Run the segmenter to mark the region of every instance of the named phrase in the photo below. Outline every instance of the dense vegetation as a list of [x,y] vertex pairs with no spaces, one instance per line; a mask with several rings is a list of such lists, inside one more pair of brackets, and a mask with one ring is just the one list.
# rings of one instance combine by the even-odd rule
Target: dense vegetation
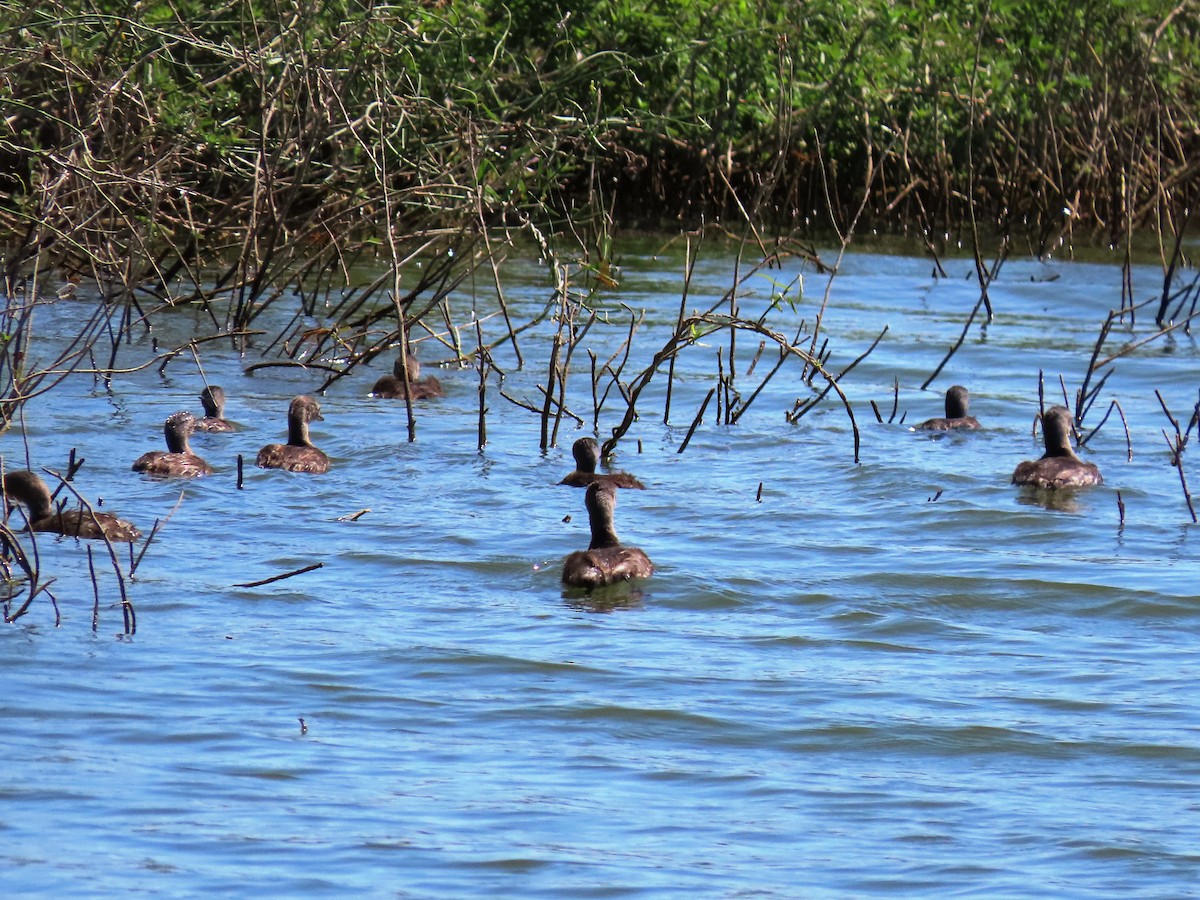
[[846,227],[865,195],[864,215],[876,228],[910,225],[953,231],[972,216],[1041,244],[1067,225],[1099,231],[1110,241],[1192,203],[1197,176],[1197,7],[1149,0],[1002,0],[946,3],[941,0],[744,0],[710,5],[678,0],[595,0],[561,5],[550,0],[278,4],[255,0],[138,2],[51,0],[38,4],[0,3],[4,117],[0,125],[0,187],[7,193],[0,228],[7,274],[57,244],[48,261],[78,266],[92,253],[105,267],[138,248],[172,275],[223,250],[276,258],[296,236],[308,243],[379,235],[391,212],[409,227],[534,223],[553,232],[567,216],[606,213],[631,226],[744,217],[773,226]]

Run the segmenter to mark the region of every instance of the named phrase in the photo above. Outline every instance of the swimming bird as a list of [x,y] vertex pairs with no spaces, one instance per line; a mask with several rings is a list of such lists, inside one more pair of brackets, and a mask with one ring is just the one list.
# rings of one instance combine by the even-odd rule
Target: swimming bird
[[608,483],[620,488],[633,489],[645,489],[644,484],[634,476],[628,473],[620,472],[608,474],[599,474],[595,472],[600,456],[599,444],[593,437],[583,437],[573,443],[572,453],[576,463],[576,469],[561,480],[559,484],[583,488],[597,482]]
[[444,392],[437,378],[430,376],[420,378],[421,366],[414,353],[410,350],[403,359],[399,356],[394,364],[393,375],[385,375],[376,382],[371,391],[372,396],[385,399],[404,399],[405,395],[404,373],[407,366],[409,394],[413,400],[420,400],[440,397],[444,396]]
[[195,420],[193,432],[221,433],[234,431],[235,427],[229,422],[224,419],[225,394],[222,388],[218,386],[206,386],[199,396],[205,411],[205,417]]
[[1070,438],[1072,427],[1072,416],[1064,406],[1053,406],[1042,414],[1042,427],[1046,451],[1042,457],[1036,460],[1020,462],[1012,474],[1012,484],[1027,485],[1043,489],[1054,489],[1096,485],[1101,484],[1103,480],[1098,468],[1095,464],[1080,460],[1071,447]]
[[288,413],[288,444],[270,444],[263,447],[257,455],[257,465],[262,468],[283,469],[288,471],[318,474],[328,472],[329,462],[327,455],[313,445],[309,436],[309,421],[323,421],[318,403],[312,396],[302,395],[291,400]]
[[54,533],[81,538],[98,539],[105,537],[114,542],[131,542],[142,536],[136,526],[109,513],[74,509],[56,510],[50,491],[42,479],[34,472],[25,470],[6,472],[2,481],[6,516],[14,500],[25,505],[30,531]]
[[598,482],[588,486],[585,498],[591,533],[591,541],[587,550],[571,552],[565,560],[562,578],[563,584],[573,587],[593,588],[631,579],[649,577],[655,569],[645,553],[638,548],[622,546],[614,530],[613,519],[617,489],[612,483]]
[[189,412],[177,412],[166,419],[164,425],[167,451],[150,451],[139,457],[131,467],[133,471],[158,476],[183,477],[198,477],[213,473],[210,465],[191,451],[188,439],[196,420]]
[[915,426],[912,430],[941,431],[960,429],[978,429],[980,425],[978,420],[968,414],[969,396],[968,389],[960,385],[954,385],[946,392],[945,399],[946,418],[932,418]]

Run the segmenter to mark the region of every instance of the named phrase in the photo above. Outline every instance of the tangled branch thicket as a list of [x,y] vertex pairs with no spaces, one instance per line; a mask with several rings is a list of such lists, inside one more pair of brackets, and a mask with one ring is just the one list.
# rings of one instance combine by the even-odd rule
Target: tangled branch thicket
[[[0,363],[0,427],[6,427],[23,404],[97,349],[134,328],[151,328],[157,311],[183,303],[202,303],[215,333],[244,337],[272,304],[293,304],[288,329],[265,342],[263,351],[315,364],[336,355],[330,381],[384,351],[435,315],[451,354],[486,371],[486,346],[463,347],[445,301],[457,286],[485,265],[519,364],[525,363],[505,304],[500,263],[519,237],[551,262],[553,298],[544,311],[572,324],[610,274],[610,230],[626,223],[717,222],[755,236],[764,263],[812,231],[838,235],[843,251],[860,226],[914,228],[936,253],[935,235],[965,234],[974,249],[983,305],[1000,263],[1019,239],[1040,254],[1082,230],[1128,248],[1139,227],[1158,233],[1167,284],[1178,266],[1197,180],[1197,9],[1190,3],[997,0],[959,3],[758,0],[703,9],[682,0],[589,0],[564,10],[550,0],[309,4],[229,0],[212,6],[192,0],[59,0],[26,6],[0,1],[0,191],[0,285],[7,300]],[[32,308],[48,279],[66,293],[80,279],[96,284],[104,301],[71,345],[46,367],[28,369]],[[580,335],[559,330],[542,417],[549,416]],[[990,266],[981,251],[984,232],[1001,236]],[[805,355],[821,359],[819,313]],[[364,283],[355,264],[365,259],[383,273]],[[732,292],[726,328],[741,329]],[[1165,288],[1157,320],[1163,328],[1169,293]],[[767,227],[789,236],[774,242],[761,236]],[[717,400],[731,414],[729,384]]]
[[278,282],[345,270],[360,253],[374,252],[389,220],[412,249],[441,250],[488,226],[538,227],[555,236],[564,220],[615,215],[621,224],[754,218],[755,224],[822,229],[846,224],[865,190],[864,225],[956,232],[973,219],[1025,237],[1041,252],[1066,229],[1090,231],[1113,243],[1145,224],[1172,231],[1195,200],[1197,173],[1197,47],[1200,13],[1191,3],[1003,0],[961,3],[761,0],[703,10],[683,0],[592,0],[563,8],[547,0],[378,3],[348,0],[328,4],[80,0],[20,5],[0,2],[0,86],[6,109],[0,127],[3,273],[10,281],[36,260],[42,268],[141,292],[183,281],[198,293],[237,292],[230,320],[244,327]]
[[[422,329],[445,343],[450,356],[480,371],[480,445],[486,441],[485,401],[496,344],[509,343],[522,366],[521,332],[552,316],[557,324],[540,407],[542,445],[554,444],[566,406],[566,380],[590,327],[596,288],[612,284],[611,231],[622,226],[716,227],[739,233],[764,266],[798,252],[818,264],[808,240],[833,233],[843,252],[859,228],[912,230],[936,256],[940,238],[965,239],[974,249],[982,306],[991,315],[986,289],[1014,245],[1039,254],[1082,236],[1129,248],[1139,228],[1158,236],[1165,275],[1159,329],[1179,295],[1171,290],[1200,173],[1197,111],[1200,8],[1189,2],[1078,0],[762,0],[713,6],[682,0],[506,0],[337,0],[319,5],[289,0],[50,0],[32,5],[0,0],[0,288],[7,300],[0,327],[0,430],[9,427],[27,401],[91,359],[98,377],[114,369],[121,335],[146,328],[173,305],[199,304],[212,327],[196,341],[225,335],[243,347],[267,308],[284,308],[287,327],[255,345],[262,353],[327,371],[327,385]],[[794,421],[838,386],[821,326],[828,290],[811,328],[789,339],[768,319],[742,316],[738,277],[718,305],[688,315],[686,279],[676,333],[641,372],[625,373],[636,315],[620,361],[591,359],[594,425],[609,397],[625,403],[608,448],[629,428],[641,389],[666,366],[668,408],[674,360],[698,335],[728,334],[713,393],[723,421],[734,423],[785,359],[800,359],[811,395],[787,415]],[[71,342],[47,362],[30,362],[35,304],[83,280],[103,298]],[[549,262],[548,301],[533,322],[514,322],[504,301],[503,263],[519,240]],[[745,400],[732,382],[737,333],[779,350],[774,366]],[[496,308],[454,323],[447,298],[474,274],[493,285]],[[485,344],[480,315],[503,317],[505,335]],[[1081,392],[1079,417],[1103,380]],[[982,246],[997,241],[990,265]]]

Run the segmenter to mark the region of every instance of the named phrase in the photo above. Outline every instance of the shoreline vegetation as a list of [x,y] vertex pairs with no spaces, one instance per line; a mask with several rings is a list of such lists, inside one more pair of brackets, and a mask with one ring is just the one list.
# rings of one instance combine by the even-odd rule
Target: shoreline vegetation
[[[562,8],[545,0],[304,4],[65,1],[23,6],[5,0],[0,9],[6,113],[0,127],[0,182],[6,275],[52,244],[143,225],[142,252],[162,256],[160,244],[173,241],[175,266],[239,248],[247,226],[261,244],[281,244],[280,230],[328,240],[380,235],[391,212],[401,225],[524,225],[526,218],[557,233],[568,219],[602,215],[622,227],[648,228],[746,220],[763,228],[840,231],[854,218],[869,229],[962,233],[970,222],[1026,240],[1034,253],[1046,252],[1065,230],[1112,246],[1135,230],[1187,216],[1200,174],[1197,104],[1200,12],[1186,2],[893,2],[760,0],[701,9],[683,0],[595,0]],[[23,234],[40,225],[60,237]]]
[[[1108,245],[1123,254],[1122,302],[1101,326],[1092,359],[1081,364],[1072,410],[1080,430],[1120,355],[1192,321],[1198,304],[1184,240],[1200,181],[1200,9],[1188,2],[1031,0],[942,3],[929,0],[760,0],[704,6],[681,0],[595,0],[563,6],[544,0],[265,3],[260,0],[53,0],[31,5],[0,1],[0,286],[6,301],[0,324],[0,432],[11,426],[29,400],[76,373],[104,380],[131,366],[165,366],[222,339],[265,358],[249,367],[305,366],[323,379],[318,392],[381,354],[409,353],[408,337],[437,340],[444,361],[479,371],[479,447],[486,445],[489,392],[541,417],[540,448],[557,446],[562,418],[590,419],[608,455],[637,420],[639,394],[654,379],[666,379],[668,420],[675,358],[704,339],[724,341],[708,396],[698,410],[673,410],[691,438],[715,396],[716,420],[733,425],[788,359],[799,365],[802,396],[785,418],[793,424],[832,392],[860,436],[840,381],[874,348],[832,347],[821,326],[841,257],[860,232],[908,233],[930,254],[936,278],[943,247],[964,246],[973,257],[980,300],[924,387],[932,382],[971,329],[992,318],[988,288],[1011,253],[1044,255],[1081,244]],[[669,229],[688,245],[677,328],[663,347],[634,355],[637,311],[607,321],[596,308],[620,304],[613,235],[623,229]],[[704,240],[738,240],[746,255],[725,295],[703,309],[689,309],[688,278]],[[504,260],[531,247],[548,263],[547,305],[532,322],[512,319],[504,295]],[[150,359],[125,360],[122,335],[153,331],[156,319],[183,305],[203,307],[210,329]],[[827,278],[823,291],[781,284],[768,312],[749,319],[737,302],[749,280],[789,256]],[[81,282],[101,302],[81,310],[79,332],[47,357],[32,328],[36,303],[70,299]],[[495,353],[504,345],[506,365],[545,370],[540,404],[524,404],[504,394]],[[1150,300],[1134,297],[1132,247],[1151,236],[1164,276]],[[591,328],[628,328],[621,354],[605,362],[586,349]],[[35,556],[6,525],[2,535],[32,587],[19,616],[39,589]],[[775,326],[771,313],[805,301],[815,308],[795,334]],[[490,294],[455,320],[447,298],[468,282]],[[590,379],[591,415],[571,412],[566,381]],[[536,327],[551,331],[546,359],[531,358],[521,337]],[[259,317],[274,304],[293,312],[283,332],[266,334]],[[1200,412],[1183,431],[1163,405],[1178,437],[1175,465]],[[814,240],[829,234],[835,250],[819,255]],[[1138,315],[1153,328],[1129,342]],[[407,436],[417,435],[410,402]]]

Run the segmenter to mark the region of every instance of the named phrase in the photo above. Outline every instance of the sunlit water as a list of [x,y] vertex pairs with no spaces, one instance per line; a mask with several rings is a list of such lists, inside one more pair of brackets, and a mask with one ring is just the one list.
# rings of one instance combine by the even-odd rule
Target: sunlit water
[[[97,385],[81,374],[28,406],[24,429],[33,466],[63,469],[72,446],[85,458],[77,489],[143,526],[171,514],[128,586],[138,631],[124,637],[115,576],[101,553],[99,627],[83,545],[41,537],[37,544],[63,620],[44,597],[0,635],[2,790],[0,844],[5,895],[624,896],[1197,896],[1200,870],[1200,607],[1191,519],[1168,455],[1156,388],[1185,425],[1197,398],[1197,345],[1186,335],[1156,341],[1119,360],[1089,425],[1116,399],[1130,424],[1133,461],[1115,415],[1083,453],[1102,468],[1107,483],[1050,510],[1008,484],[1013,466],[1042,452],[1031,430],[1041,369],[1051,398],[1079,384],[1104,314],[1121,303],[1115,265],[1010,261],[992,292],[996,320],[972,333],[928,392],[917,389],[958,336],[978,293],[963,260],[934,281],[929,260],[861,253],[847,257],[824,319],[837,372],[888,326],[888,336],[844,382],[863,438],[859,465],[846,412],[833,396],[792,426],[783,413],[811,392],[788,362],[736,426],[717,425],[715,400],[684,453],[677,451],[728,350],[728,336],[711,336],[680,359],[669,427],[662,423],[666,373],[653,383],[616,461],[650,486],[619,496],[618,533],[650,554],[660,571],[640,588],[590,598],[562,592],[561,559],[588,542],[582,491],[557,486],[581,430],[565,419],[555,449],[538,452],[539,418],[488,388],[488,447],[477,453],[478,372],[438,369],[449,396],[417,407],[417,441],[408,443],[402,404],[365,396],[389,358],[330,389],[313,436],[335,461],[326,477],[255,470],[256,448],[284,438],[288,399],[320,384],[320,375],[278,368],[243,374],[260,356],[213,342],[200,346],[207,378],[225,387],[240,433],[192,439],[219,473],[187,484],[148,480],[128,471],[133,458],[160,445],[163,418],[179,408],[196,410],[201,381],[190,355]],[[627,333],[626,305],[649,312],[634,340],[627,376],[663,346],[679,309],[683,261],[644,250],[625,253],[621,287],[600,296],[614,324],[594,327],[587,343],[604,362]],[[541,408],[551,325],[521,335],[526,368],[500,348],[505,392]],[[941,393],[954,382],[969,385],[984,431],[966,435],[916,435],[907,425],[941,413]],[[518,322],[549,298],[546,271],[530,260],[509,266],[508,297]],[[723,253],[701,259],[688,306],[708,305],[731,286],[735,261]],[[770,319],[782,333],[813,322],[826,279],[807,271],[802,302]],[[589,360],[582,349],[573,362],[568,405],[591,424]],[[744,397],[770,368],[770,352],[745,376],[759,339],[741,335],[734,363]],[[39,313],[37,333],[50,342],[71,328],[80,304],[65,300]],[[181,310],[157,324],[159,347],[181,344],[205,317]],[[740,298],[744,315],[758,315],[772,288],[762,277]],[[20,428],[0,439],[7,467],[26,464]],[[878,425],[868,401],[891,413],[893,379],[900,381],[898,422]],[[323,568],[256,588],[235,587],[316,563]],[[121,351],[127,365],[154,355],[142,335]],[[1111,346],[1153,331],[1146,313]],[[1139,296],[1151,295],[1162,276],[1138,270]],[[612,399],[600,417],[604,437],[622,412]],[[447,355],[427,341],[419,349],[428,369]],[[245,489],[236,488],[236,454],[247,457]],[[1185,471],[1200,488],[1200,467],[1185,453]],[[771,273],[781,285],[801,270]]]

